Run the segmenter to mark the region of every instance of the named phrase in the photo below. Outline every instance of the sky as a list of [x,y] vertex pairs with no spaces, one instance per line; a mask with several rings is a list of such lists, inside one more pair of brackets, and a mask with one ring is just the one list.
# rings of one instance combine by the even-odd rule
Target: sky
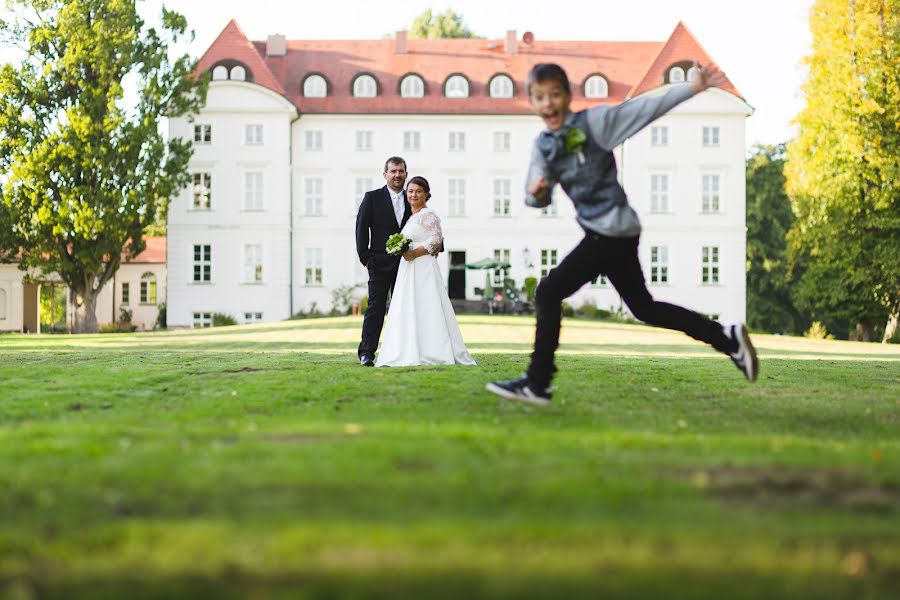
[[[235,18],[251,40],[264,40],[269,34],[280,33],[291,39],[377,39],[409,27],[416,16],[429,8],[438,13],[450,8],[461,14],[465,23],[478,36],[503,39],[507,30],[516,30],[519,37],[529,30],[540,40],[664,41],[682,20],[755,110],[747,123],[747,146],[757,143],[772,144],[788,140],[794,131],[791,121],[802,108],[801,86],[806,77],[802,59],[811,52],[808,16],[813,0],[756,0],[752,2],[728,0],[567,0],[563,2],[534,1],[464,0],[433,2],[426,0],[405,0],[391,3],[368,0],[165,0],[165,6],[184,14],[197,36],[184,50],[199,58],[231,18]],[[147,16],[158,15],[164,0],[139,0],[140,11]]]

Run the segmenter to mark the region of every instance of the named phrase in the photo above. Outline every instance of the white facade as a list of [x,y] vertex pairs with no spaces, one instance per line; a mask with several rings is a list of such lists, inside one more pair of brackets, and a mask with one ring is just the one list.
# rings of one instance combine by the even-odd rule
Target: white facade
[[25,273],[19,270],[15,264],[0,264],[0,332],[23,331],[24,323],[24,297],[23,280]]
[[[331,291],[338,286],[359,285],[357,296],[365,295],[366,271],[358,262],[354,238],[356,209],[365,191],[383,186],[382,169],[387,156],[398,155],[406,159],[410,176],[422,175],[430,182],[433,196],[429,204],[442,217],[446,245],[438,260],[447,278],[452,260],[471,262],[497,256],[512,263],[508,275],[520,286],[527,275],[539,278],[582,239],[571,202],[557,188],[553,209],[544,211],[524,206],[524,179],[533,140],[543,124],[534,116],[314,114],[298,117],[294,106],[278,95],[252,82],[212,82],[206,108],[192,124],[182,119],[171,120],[171,135],[193,137],[196,125],[210,125],[211,142],[196,144],[190,171],[211,175],[211,206],[195,208],[193,189],[186,190],[171,204],[168,229],[168,320],[170,326],[202,325],[212,312],[226,313],[243,322],[283,320],[297,311],[328,310],[332,303]],[[632,138],[616,152],[624,188],[643,223],[641,259],[648,285],[654,296],[729,321],[745,319],[745,223],[744,122],[751,109],[739,98],[714,88],[684,103],[654,124]],[[600,308],[620,308],[619,295],[601,280],[580,290],[569,302],[574,306],[593,300]],[[485,271],[465,271],[465,296],[473,299],[485,284]],[[262,144],[248,144],[244,134],[248,125],[263,125]],[[247,208],[253,191],[262,185],[262,208]],[[253,270],[261,264],[260,280]]]

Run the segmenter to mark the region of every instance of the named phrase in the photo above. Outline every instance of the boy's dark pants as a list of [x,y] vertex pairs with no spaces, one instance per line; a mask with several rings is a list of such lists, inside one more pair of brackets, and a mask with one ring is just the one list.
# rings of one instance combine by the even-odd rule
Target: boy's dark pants
[[668,303],[655,301],[647,289],[637,253],[639,237],[615,238],[589,233],[570,254],[539,283],[535,297],[537,324],[534,350],[527,373],[531,382],[542,389],[549,386],[555,369],[554,355],[559,343],[562,300],[572,295],[586,283],[604,274],[616,289],[636,319],[652,325],[681,331],[693,338],[708,343],[721,352],[734,351],[735,343],[726,336],[721,325],[696,312]]

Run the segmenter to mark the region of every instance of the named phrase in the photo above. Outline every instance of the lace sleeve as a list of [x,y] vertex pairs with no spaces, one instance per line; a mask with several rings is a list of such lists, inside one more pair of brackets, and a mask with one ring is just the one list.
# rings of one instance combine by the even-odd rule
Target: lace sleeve
[[420,219],[420,224],[425,232],[427,237],[423,244],[429,254],[434,252],[439,249],[443,240],[440,219],[435,212],[431,210],[427,210],[422,213]]

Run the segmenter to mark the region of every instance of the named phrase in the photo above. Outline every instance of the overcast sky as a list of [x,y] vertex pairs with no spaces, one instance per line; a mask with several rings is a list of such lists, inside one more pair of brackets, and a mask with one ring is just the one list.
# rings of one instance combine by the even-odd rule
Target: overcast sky
[[[232,17],[236,19],[251,40],[264,40],[268,34],[282,33],[290,39],[377,39],[410,26],[415,16],[428,8],[440,13],[449,8],[461,13],[466,23],[475,34],[491,38],[504,38],[506,30],[532,31],[537,39],[573,40],[664,41],[681,19],[755,109],[755,113],[748,121],[747,144],[784,142],[793,134],[790,122],[802,107],[800,88],[806,73],[801,60],[810,52],[808,13],[813,0],[756,0],[752,3],[729,0],[566,0],[562,2],[535,1],[463,0],[432,2],[425,0],[405,0],[392,3],[369,0],[166,0],[165,5],[184,14],[197,35],[189,51],[199,57]],[[164,0],[142,0],[141,12],[156,15]]]

